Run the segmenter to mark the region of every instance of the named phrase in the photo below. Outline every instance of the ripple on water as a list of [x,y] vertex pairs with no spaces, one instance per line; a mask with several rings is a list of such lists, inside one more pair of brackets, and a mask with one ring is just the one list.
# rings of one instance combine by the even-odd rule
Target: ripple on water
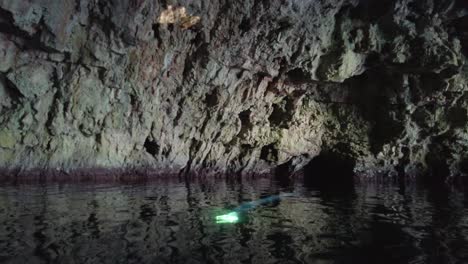
[[[129,185],[29,185],[0,187],[0,262],[13,263],[190,263],[389,263],[468,262],[468,200],[466,194],[458,192],[439,192],[414,186],[403,191],[391,185],[361,184],[343,193],[313,188],[297,183],[285,188],[268,179],[260,179],[235,183],[223,181],[197,182],[163,182]],[[226,213],[244,203],[258,200],[270,196],[278,197],[241,213],[239,223],[220,225],[215,223],[215,216]]]

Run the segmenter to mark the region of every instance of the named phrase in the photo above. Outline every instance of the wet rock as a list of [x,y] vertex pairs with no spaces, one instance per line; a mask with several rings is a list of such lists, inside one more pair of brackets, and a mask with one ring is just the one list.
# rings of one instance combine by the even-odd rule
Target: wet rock
[[[467,36],[466,27],[467,7],[459,1],[367,1],[363,0],[305,1],[145,1],[108,1],[70,0],[57,2],[34,0],[28,2],[0,0],[0,115],[2,138],[0,168],[29,170],[38,168],[68,171],[93,168],[112,169],[143,169],[175,173],[271,173],[277,168],[283,173],[295,173],[322,153],[332,153],[339,159],[350,160],[352,172],[362,175],[419,175],[438,170],[447,176],[466,175],[468,140],[467,69],[466,65]],[[436,153],[443,153],[437,160],[431,159]]]

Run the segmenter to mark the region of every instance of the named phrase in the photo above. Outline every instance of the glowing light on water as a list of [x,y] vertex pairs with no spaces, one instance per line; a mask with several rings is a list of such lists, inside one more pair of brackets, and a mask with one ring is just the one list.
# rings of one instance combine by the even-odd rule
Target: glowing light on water
[[232,223],[236,223],[239,221],[239,217],[237,213],[238,212],[232,212],[227,214],[216,216],[216,223],[219,224]]
[[245,212],[255,208],[261,205],[262,205],[280,200],[280,198],[285,197],[289,197],[293,195],[291,194],[284,194],[280,195],[275,195],[260,199],[255,201],[247,202],[242,204],[236,208],[231,212],[230,213],[216,216],[216,223],[219,224],[238,223],[240,219],[239,216],[239,212]]

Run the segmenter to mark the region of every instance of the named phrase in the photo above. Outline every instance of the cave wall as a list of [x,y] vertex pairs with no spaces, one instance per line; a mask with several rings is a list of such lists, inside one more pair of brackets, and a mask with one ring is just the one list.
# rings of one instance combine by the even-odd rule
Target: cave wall
[[411,176],[431,172],[448,176],[462,175],[468,171],[467,91],[468,69],[465,62],[468,51],[468,4],[462,0],[389,0],[381,1],[359,0],[248,0],[244,1],[212,0],[177,1],[165,0],[0,0],[0,167],[4,171],[71,171],[83,169],[146,169],[164,173],[269,173],[278,165],[287,166],[289,174],[296,172],[316,156],[331,153],[353,161],[355,172],[364,176],[405,174]]

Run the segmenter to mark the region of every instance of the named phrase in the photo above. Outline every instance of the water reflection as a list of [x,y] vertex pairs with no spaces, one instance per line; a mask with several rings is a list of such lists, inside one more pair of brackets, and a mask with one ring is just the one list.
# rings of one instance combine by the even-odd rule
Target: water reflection
[[[0,262],[11,263],[295,263],[462,263],[468,261],[468,200],[466,194],[452,190],[437,190],[408,185],[402,190],[400,185],[369,183],[358,183],[354,187],[335,190],[326,186],[295,182],[277,184],[274,180],[261,178],[234,182],[215,180],[192,182],[162,181],[145,184],[123,185],[59,185],[37,186],[29,185],[0,187]],[[234,208],[243,203],[256,200],[278,194],[280,198],[243,213],[239,224],[217,225],[214,217],[221,211]],[[291,192],[292,196],[280,196]]]

